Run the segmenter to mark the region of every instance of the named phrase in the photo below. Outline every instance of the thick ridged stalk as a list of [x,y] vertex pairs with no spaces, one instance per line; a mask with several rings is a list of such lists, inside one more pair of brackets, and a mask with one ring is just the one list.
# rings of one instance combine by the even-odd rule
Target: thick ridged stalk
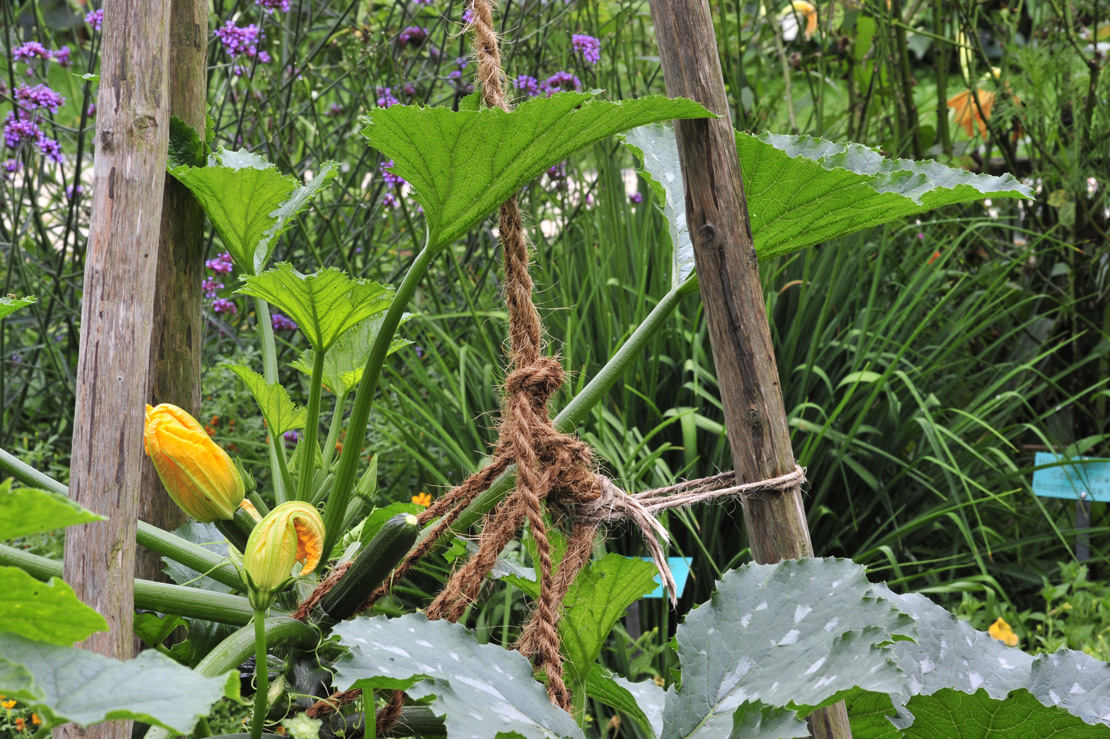
[[[213,677],[237,668],[255,652],[255,625],[251,624],[240,629],[228,637],[212,650],[195,668],[195,672],[206,677]],[[299,621],[285,617],[272,617],[265,619],[264,626],[267,643],[273,647],[285,646],[308,650],[316,644],[318,639],[317,632],[311,627]],[[170,739],[171,732],[154,726],[147,733],[144,739]]]
[[[144,609],[241,626],[249,623],[253,616],[253,609],[244,597],[140,579],[135,581],[134,602],[136,608]],[[38,579],[45,580],[54,577],[61,579],[63,575],[63,568],[61,563],[0,544],[0,565],[17,566]]]
[[302,501],[308,501],[312,499],[315,470],[314,466],[319,424],[319,416],[325,352],[319,349],[315,351],[310,384],[310,393],[306,410],[307,418],[304,437],[302,441],[304,451],[301,460],[296,499]]
[[251,726],[250,739],[261,739],[262,732],[268,708],[267,704],[269,687],[266,642],[265,615],[265,609],[259,609],[255,611],[254,626],[255,658],[255,691],[254,708]]
[[347,433],[336,471],[336,478],[326,504],[324,517],[325,537],[321,560],[316,572],[322,572],[326,567],[331,552],[342,533],[342,525],[354,486],[362,443],[381,370],[394,334],[419,283],[436,253],[426,246],[417,256],[405,276],[386,313],[366,363],[362,379],[357,391],[347,429]]

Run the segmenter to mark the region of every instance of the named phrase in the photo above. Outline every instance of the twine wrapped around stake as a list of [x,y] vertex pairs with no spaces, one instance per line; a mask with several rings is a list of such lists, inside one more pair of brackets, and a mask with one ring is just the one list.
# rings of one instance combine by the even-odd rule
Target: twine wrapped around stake
[[[478,551],[458,568],[426,611],[427,618],[457,621],[477,597],[500,554],[527,521],[534,540],[540,594],[516,648],[546,673],[548,694],[553,704],[570,712],[570,692],[565,685],[557,626],[561,605],[574,578],[588,562],[599,525],[617,519],[630,519],[639,529],[674,604],[677,590],[662,547],[669,542],[668,534],[653,514],[667,508],[686,506],[707,499],[793,488],[805,481],[801,467],[774,479],[735,486],[735,472],[631,495],[597,472],[591,450],[585,443],[556,429],[548,411],[549,400],[564,383],[564,371],[557,358],[543,355],[543,325],[533,303],[527,241],[515,195],[499,209],[499,234],[504,254],[504,297],[508,309],[511,370],[506,378],[499,436],[490,463],[438,500],[418,517],[422,526],[438,518],[431,531],[395,570],[391,579],[368,596],[358,611],[366,610],[400,581],[452,526],[466,508],[514,463],[517,477],[515,489],[484,518]],[[472,18],[470,28],[478,64],[477,77],[486,107],[510,110],[504,97],[498,40],[494,29],[490,0],[471,0]],[[566,551],[558,570],[554,572],[544,508],[558,527],[569,527]],[[346,566],[336,569],[293,614],[302,621],[345,572]],[[307,712],[314,717],[325,715],[358,698],[362,691],[349,689],[313,705]],[[387,708],[378,715],[378,732],[387,732],[400,715],[405,695],[396,690]]]

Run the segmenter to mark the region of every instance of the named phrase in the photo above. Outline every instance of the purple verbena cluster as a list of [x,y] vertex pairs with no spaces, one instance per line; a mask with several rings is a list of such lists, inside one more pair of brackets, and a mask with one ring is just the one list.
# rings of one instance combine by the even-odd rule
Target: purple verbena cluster
[[468,65],[470,60],[465,57],[459,57],[454,60],[456,68],[447,74],[448,81],[452,83],[455,88],[464,94],[470,94],[473,90],[473,84],[464,80],[464,71]]
[[387,108],[400,103],[400,100],[393,95],[391,88],[387,87],[379,87],[377,90],[377,94],[376,103],[378,107]]
[[[258,45],[264,38],[264,33],[257,25],[251,24],[241,27],[235,26],[233,21],[227,21],[224,26],[215,30],[215,34],[222,44],[225,52],[233,59],[242,56],[252,59],[257,58],[258,62],[265,64],[272,60],[268,52],[258,50]],[[233,71],[237,74],[242,74],[246,71],[237,66]]]
[[382,203],[383,207],[390,208],[395,208],[399,205],[399,201],[394,193],[386,193],[382,199]]
[[231,301],[224,298],[218,298],[212,301],[212,308],[215,313],[226,313],[230,315],[234,315],[237,314],[237,306]]
[[583,87],[578,77],[571,73],[566,71],[560,71],[545,80],[540,85],[540,92],[549,97],[553,94],[564,91],[580,91]]
[[294,331],[298,329],[298,324],[289,318],[279,313],[276,313],[271,316],[271,322],[273,330],[278,331]]
[[550,167],[546,172],[549,181],[555,189],[563,190],[567,190],[567,179],[566,162],[560,162]]
[[71,49],[67,46],[63,46],[52,53],[53,58],[63,67],[68,67],[72,66],[72,62],[70,58],[71,54]]
[[220,282],[216,277],[208,276],[202,281],[202,289],[206,298],[212,299],[217,297],[218,291],[225,288],[224,283]]
[[643,199],[642,194],[638,191],[629,194],[629,201],[634,204],[638,204],[642,203]]
[[21,85],[16,88],[14,95],[16,102],[15,108],[5,119],[3,130],[4,143],[8,148],[15,149],[25,142],[33,142],[42,153],[50,159],[61,164],[63,159],[60,144],[54,139],[47,136],[38,124],[38,110],[47,110],[55,114],[65,101],[64,97],[52,90],[43,83],[32,87]]
[[296,445],[299,441],[301,437],[300,432],[296,430],[285,431],[283,437],[287,447]]
[[582,55],[585,61],[591,64],[597,64],[600,60],[600,43],[597,38],[583,34],[573,34],[572,39],[572,44],[575,50]]
[[343,111],[343,106],[337,103],[332,103],[329,107],[324,114],[327,117],[334,117],[342,115]]
[[428,39],[428,29],[415,26],[411,26],[404,29],[398,36],[398,47],[402,50],[410,46],[416,49],[421,48]]
[[86,14],[85,18],[85,22],[91,26],[93,30],[99,32],[102,28],[104,9],[97,9]]
[[463,23],[468,24],[472,23],[474,19],[474,12],[472,8],[468,8],[463,11],[462,18]]
[[66,186],[66,193],[67,199],[72,200],[78,195],[83,194],[83,187],[80,185],[71,185]]
[[399,187],[404,185],[406,181],[401,177],[393,173],[391,169],[394,165],[394,161],[392,159],[383,162],[379,165],[379,169],[382,175],[383,179],[389,187]]
[[29,41],[12,49],[12,57],[17,62],[31,63],[39,59],[49,59],[52,55],[42,44],[36,41]]
[[534,77],[527,75],[519,75],[513,82],[515,87],[529,97],[534,97],[540,94],[539,81]]
[[23,168],[23,163],[16,159],[10,158],[0,163],[0,169],[4,170],[0,178],[6,181],[11,179],[11,176],[16,172]]
[[290,8],[290,0],[256,0],[256,5],[260,6],[268,13],[272,13],[276,10],[283,12],[288,12]]
[[430,5],[435,1],[433,0],[413,0],[414,4],[419,5]]
[[228,252],[220,253],[216,258],[205,261],[205,266],[210,270],[219,274],[230,274],[234,266],[233,260]]
[[31,87],[20,85],[16,88],[14,96],[18,106],[26,111],[32,111],[38,109],[45,109],[57,115],[59,108],[65,103],[65,98],[52,90],[45,84],[39,84]]

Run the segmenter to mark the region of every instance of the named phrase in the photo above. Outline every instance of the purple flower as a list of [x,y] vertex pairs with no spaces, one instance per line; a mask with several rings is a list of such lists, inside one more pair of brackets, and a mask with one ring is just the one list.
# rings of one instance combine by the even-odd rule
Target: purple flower
[[462,16],[462,20],[465,24],[469,24],[473,22],[474,18],[474,12],[472,8],[468,8],[464,10]]
[[413,0],[413,2],[417,5],[430,5],[435,1],[433,0]]
[[424,44],[428,37],[428,29],[415,26],[411,26],[404,29],[398,36],[398,47],[402,50],[411,45],[414,48],[420,48]]
[[391,169],[394,165],[394,161],[392,159],[383,162],[378,166],[385,182],[391,187],[398,187],[405,184],[405,180],[391,171]]
[[399,202],[396,196],[392,193],[388,193],[383,196],[382,203],[383,207],[394,208],[398,206]]
[[418,345],[415,345],[414,348],[417,359],[422,359],[424,355],[424,348]]
[[256,5],[260,6],[268,13],[272,13],[276,10],[280,10],[282,12],[288,12],[290,8],[290,0],[256,0]]
[[641,193],[637,191],[629,195],[629,200],[631,203],[638,204],[642,203],[643,197]]
[[297,323],[282,314],[276,313],[271,316],[272,329],[276,331],[293,331],[298,329]]
[[462,71],[458,70],[453,70],[448,73],[448,79],[455,80],[460,79],[462,75]]
[[416,89],[414,85],[410,83],[406,83],[403,88],[403,91],[406,96],[411,98],[416,95]]
[[78,195],[83,194],[83,186],[79,185],[70,185],[66,187],[66,193],[67,199],[72,200]]
[[560,162],[548,168],[547,173],[548,178],[553,181],[557,181],[566,180],[567,175],[566,172],[566,162]]
[[59,164],[64,161],[59,142],[46,136],[41,131],[39,136],[36,140],[36,144],[41,152],[49,159]]
[[270,60],[269,55],[264,52],[259,53],[258,44],[265,37],[258,25],[252,24],[242,27],[236,27],[232,21],[227,21],[224,26],[215,30],[215,34],[222,44],[225,52],[233,59],[241,55],[251,58],[257,57],[262,64]]
[[377,92],[378,96],[375,103],[381,108],[388,108],[401,102],[392,93],[391,88],[385,87],[378,87]]
[[12,49],[12,56],[15,61],[29,63],[39,59],[49,59],[51,55],[49,51],[40,43],[35,41],[30,41]]
[[583,34],[573,34],[572,39],[572,44],[576,51],[582,55],[585,61],[591,64],[597,64],[600,59],[600,43],[597,38]]
[[70,58],[71,52],[70,48],[67,46],[62,46],[61,48],[53,52],[52,56],[62,67],[70,67],[72,63]]
[[51,90],[45,83],[29,87],[21,84],[16,88],[14,97],[23,109],[27,110],[46,109],[56,114],[65,101],[65,97]]
[[92,102],[87,108],[86,112],[86,116],[91,118],[95,116],[97,111],[96,104]]
[[225,285],[214,277],[208,276],[202,281],[202,289],[206,298],[212,299],[217,297],[218,290],[224,289]]
[[526,75],[520,75],[515,79],[513,83],[515,87],[523,92],[530,97],[538,96],[540,92],[540,86],[538,80],[534,77]]
[[343,112],[343,108],[340,104],[336,103],[332,103],[329,108],[324,115],[328,117],[333,117],[341,115]]
[[93,30],[98,32],[101,31],[103,19],[103,9],[99,9],[87,13],[85,17],[85,22],[91,26],[92,26]]
[[220,253],[216,258],[205,261],[205,266],[210,270],[219,274],[228,274],[232,272],[234,264],[229,252]]
[[567,71],[560,71],[543,81],[540,85],[540,91],[549,97],[553,94],[563,91],[580,91],[582,86],[578,77]]
[[16,159],[10,158],[2,162],[2,167],[6,173],[13,173],[23,168],[22,162]]
[[301,437],[299,431],[295,430],[284,432],[283,437],[287,446],[295,446]]
[[212,305],[213,311],[217,313],[227,313],[231,315],[237,314],[237,306],[231,301],[224,298],[218,298],[212,301]]
[[25,140],[35,140],[44,135],[33,118],[23,116],[21,111],[8,113],[3,131],[5,145],[10,148],[16,148]]

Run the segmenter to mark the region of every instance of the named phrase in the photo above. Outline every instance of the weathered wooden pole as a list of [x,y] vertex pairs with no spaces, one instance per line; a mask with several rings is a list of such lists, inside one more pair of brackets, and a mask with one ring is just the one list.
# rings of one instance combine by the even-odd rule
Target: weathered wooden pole
[[[721,117],[714,119],[674,121],[685,187],[687,224],[693,241],[695,260],[738,484],[786,475],[795,465],[748,215],[742,177],[708,0],[649,0],[668,95],[693,99]],[[746,530],[754,559],[761,564],[814,555],[799,487],[780,492],[742,498]],[[849,739],[851,735],[843,702],[812,714],[809,728],[817,739]]]
[[[186,188],[170,176],[165,181],[161,219],[146,402],[154,405],[167,401],[196,416],[200,413],[201,370],[202,302],[204,213],[200,205]],[[206,59],[208,32],[208,0],[172,0],[169,33],[170,43],[169,112],[202,133],[206,130]],[[150,460],[143,456],[139,519],[171,531],[184,523],[187,517],[166,493]],[[136,577],[155,581],[164,579],[160,555],[140,547],[137,554]]]
[[[64,576],[81,598],[105,617],[111,630],[91,636],[82,646],[113,658],[126,659],[132,654],[133,590],[144,407],[168,135],[169,21],[171,0],[105,0],[91,218],[85,269],[70,482],[71,498],[110,519],[69,529],[66,534]],[[106,722],[82,732],[71,724],[57,730],[61,737],[89,736],[98,739],[129,739],[131,722]]]

